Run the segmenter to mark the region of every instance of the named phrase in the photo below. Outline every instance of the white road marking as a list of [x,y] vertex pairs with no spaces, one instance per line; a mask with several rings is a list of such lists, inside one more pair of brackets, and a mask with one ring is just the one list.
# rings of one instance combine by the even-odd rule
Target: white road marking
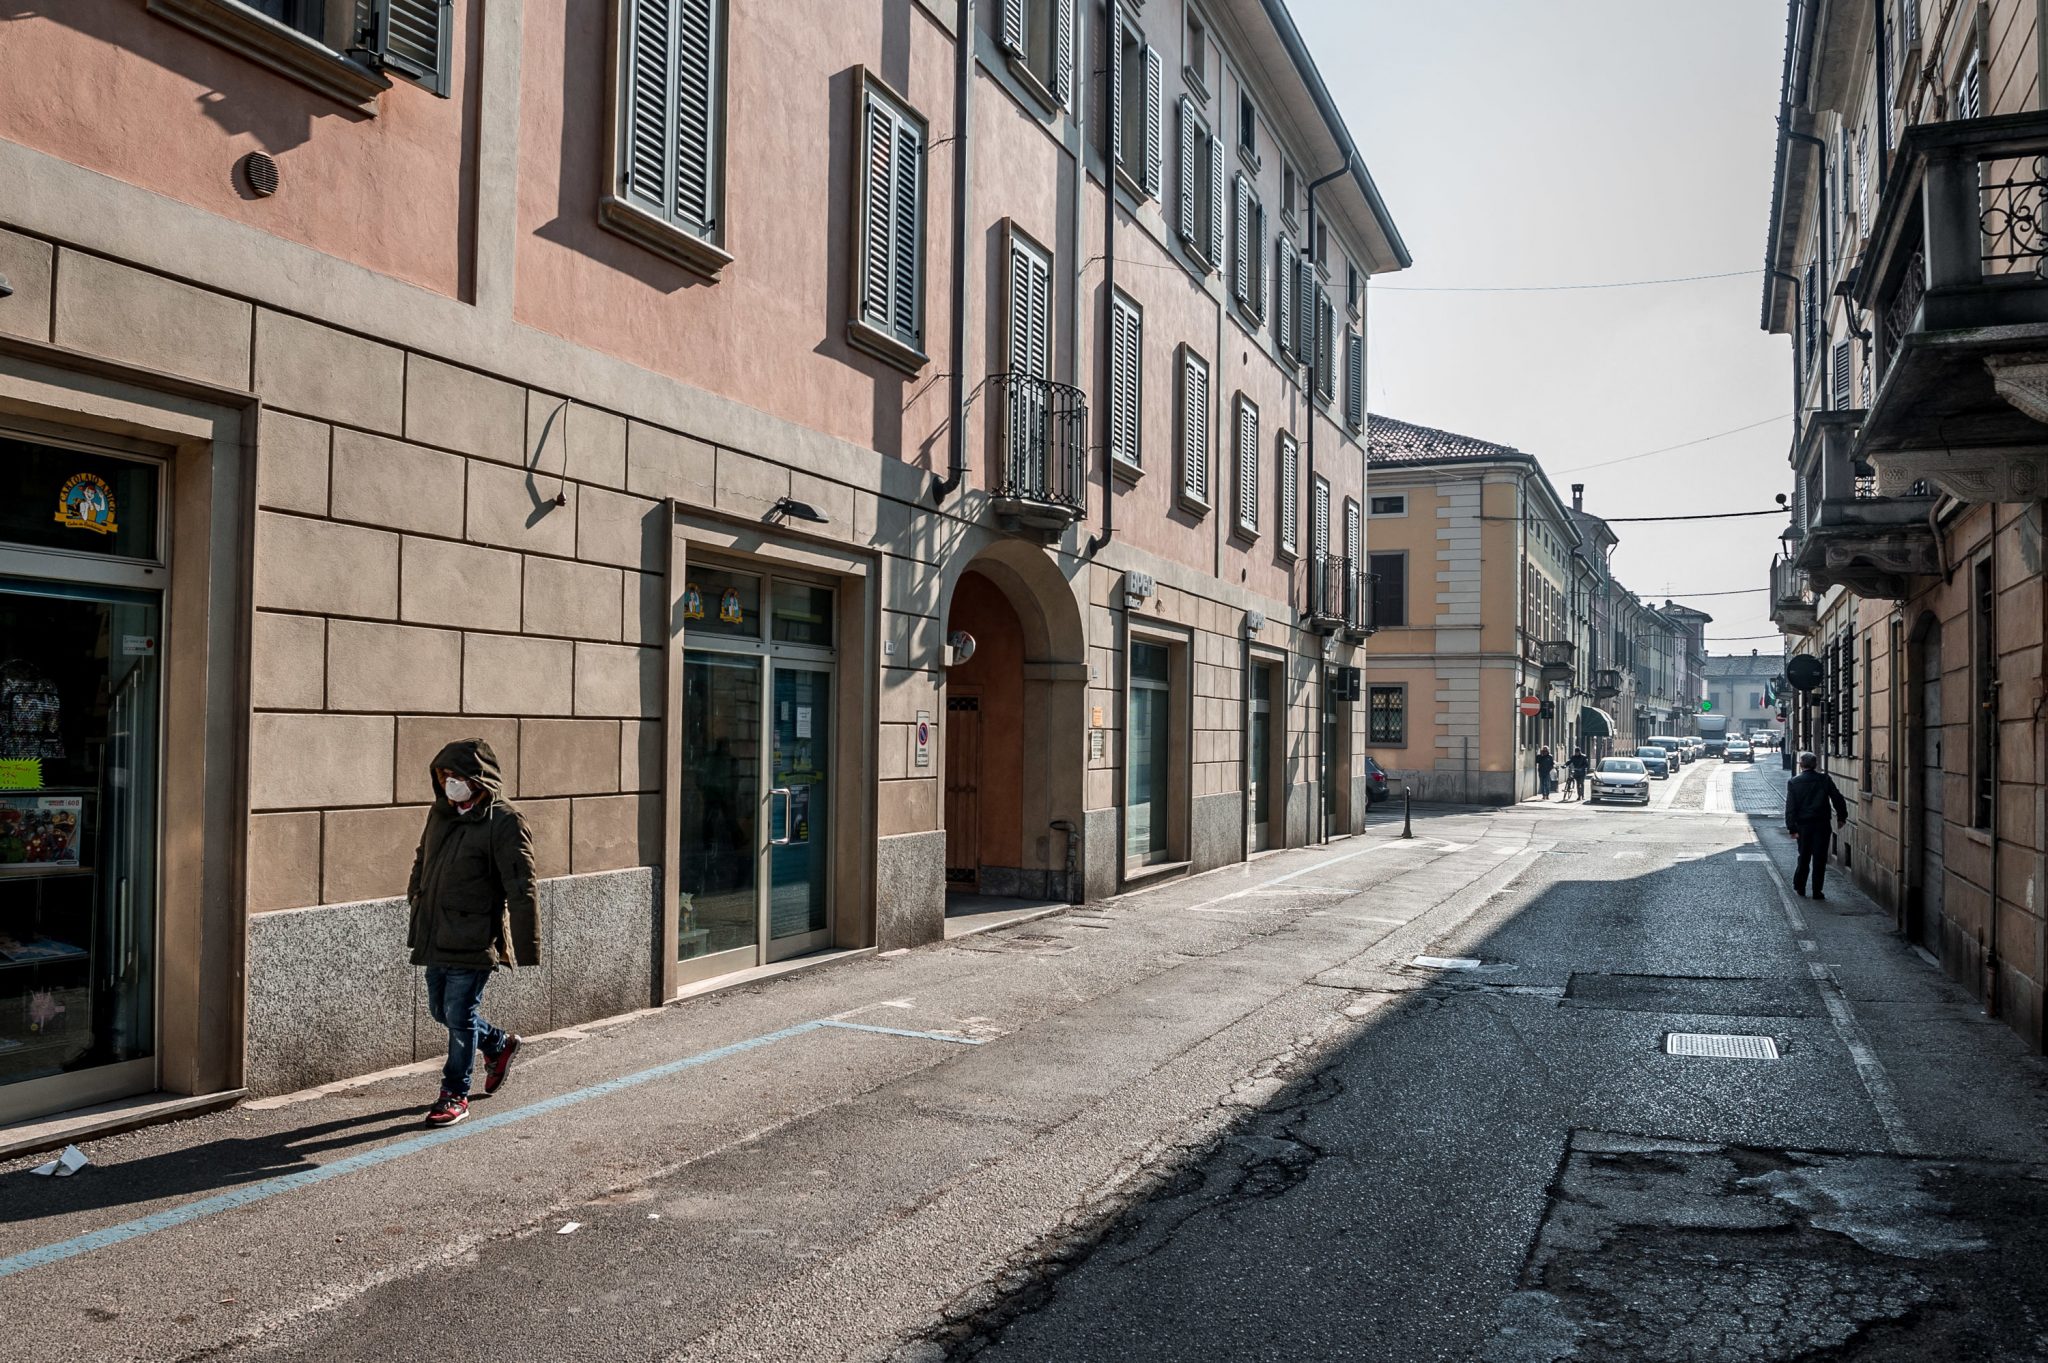
[[1258,884],[1207,900],[1190,907],[1187,911],[1201,910],[1320,871],[1367,854],[1387,844],[1370,844],[1363,847],[1263,881]]

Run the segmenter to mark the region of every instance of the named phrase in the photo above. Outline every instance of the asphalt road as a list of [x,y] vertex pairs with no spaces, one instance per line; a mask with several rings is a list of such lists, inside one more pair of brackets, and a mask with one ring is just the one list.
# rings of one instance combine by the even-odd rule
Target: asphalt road
[[[1787,898],[1785,840],[1739,811],[1770,808],[1780,775],[1703,763],[1660,787],[1651,810],[1552,805],[1426,814],[1405,843],[1397,825],[944,946],[860,961],[536,1041],[508,1088],[444,1141],[418,1139],[434,1077],[416,1072],[92,1143],[93,1167],[63,1181],[0,1166],[0,1357],[71,1359],[1085,1359],[2048,1359],[2040,1236],[2048,1068],[1957,997],[1842,886],[1824,907]],[[1663,1055],[1665,1032],[1768,1035],[1783,1058],[1751,1062]],[[1416,963],[1423,956],[1472,958],[1472,969]]]

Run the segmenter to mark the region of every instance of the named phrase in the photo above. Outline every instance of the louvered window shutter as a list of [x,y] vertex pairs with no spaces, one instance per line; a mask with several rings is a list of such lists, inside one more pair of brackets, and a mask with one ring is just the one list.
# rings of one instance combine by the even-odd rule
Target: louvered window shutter
[[1334,396],[1334,310],[1330,298],[1318,287],[1316,291],[1315,363],[1316,367],[1315,388],[1318,394],[1326,399]]
[[1026,0],[1002,0],[1002,40],[1004,48],[1010,53],[1020,56],[1025,55],[1026,14]]
[[1240,397],[1238,408],[1238,435],[1234,461],[1237,481],[1237,517],[1239,525],[1245,530],[1255,531],[1258,523],[1257,476],[1259,413],[1255,405]]
[[1850,341],[1844,340],[1836,343],[1833,352],[1833,407],[1837,410],[1845,409],[1850,405],[1852,356]]
[[1295,318],[1297,332],[1295,340],[1295,354],[1299,363],[1312,365],[1315,361],[1316,298],[1315,267],[1304,252],[1296,256],[1293,265],[1297,292]]
[[717,12],[723,0],[674,0],[676,39],[674,86],[676,169],[674,213],[681,226],[706,234],[716,228],[715,175],[718,127],[715,57]]
[[896,180],[896,118],[870,91],[866,103],[866,151],[863,192],[862,321],[885,330],[891,327],[891,288],[893,275],[894,215],[892,211]]
[[1192,248],[1196,243],[1196,127],[1194,111],[1189,99],[1183,95],[1178,104],[1179,136],[1178,179],[1178,228],[1183,241]]
[[1140,391],[1141,369],[1142,319],[1134,306],[1120,297],[1114,300],[1111,413],[1112,454],[1132,464],[1141,464],[1141,398]]
[[1190,351],[1183,354],[1181,381],[1181,423],[1182,489],[1187,498],[1203,506],[1208,505],[1210,476],[1209,431],[1209,377],[1206,363]]
[[1248,290],[1247,306],[1256,318],[1264,315],[1266,287],[1265,242],[1266,234],[1266,217],[1263,204],[1255,199],[1252,203],[1252,224],[1248,256],[1250,279]]
[[1118,5],[1112,0],[1103,40],[1106,46],[1110,89],[1108,108],[1104,111],[1107,139],[1107,149],[1113,166],[1121,168],[1126,164],[1125,130],[1126,82],[1138,74],[1126,72],[1123,57],[1124,39]]
[[1329,503],[1330,489],[1327,481],[1317,477],[1312,488],[1311,523],[1312,552],[1319,557],[1328,557],[1330,526],[1329,519],[1330,507]]
[[1973,119],[1981,116],[1981,65],[1979,55],[1972,53],[1958,92],[1957,105],[1958,118]]
[[623,88],[621,180],[624,198],[664,219],[672,218],[672,195],[670,119],[674,21],[672,0],[625,0],[623,41],[626,47],[620,67]]
[[922,305],[921,301],[923,130],[874,89],[866,94],[864,138],[866,143],[862,190],[861,320],[914,348],[921,348]]
[[1145,76],[1145,139],[1143,187],[1147,195],[1155,199],[1160,198],[1163,155],[1163,65],[1159,52],[1148,45],[1144,50]]
[[1293,299],[1295,292],[1295,257],[1291,241],[1283,234],[1277,239],[1275,265],[1275,325],[1276,337],[1283,352],[1292,356],[1295,344]]
[[1855,155],[1855,161],[1860,230],[1867,236],[1870,230],[1870,215],[1869,130],[1866,124],[1858,133]]
[[1278,497],[1279,539],[1281,548],[1290,554],[1298,551],[1298,488],[1300,473],[1300,444],[1291,433],[1282,432],[1279,439]]
[[443,98],[449,95],[452,52],[453,0],[355,0],[356,32],[367,47],[355,50],[377,68],[410,80]]
[[1357,328],[1346,328],[1346,392],[1345,415],[1347,425],[1354,431],[1363,430],[1365,401],[1364,388],[1364,354],[1361,334]]
[[1041,380],[1049,375],[1050,300],[1049,265],[1030,247],[1022,242],[1014,242],[1012,246],[1009,311],[1009,372]]
[[1362,525],[1359,505],[1348,497],[1345,504],[1345,541],[1346,555],[1354,569],[1362,566]]
[[1074,76],[1073,55],[1075,24],[1074,0],[1056,0],[1056,8],[1051,69],[1053,94],[1062,105],[1071,104],[1074,91]]
[[1249,186],[1243,176],[1239,175],[1234,180],[1233,224],[1234,238],[1233,285],[1234,296],[1241,305],[1250,298],[1251,278],[1250,250],[1251,206]]
[[1224,268],[1225,154],[1222,136],[1213,134],[1209,137],[1210,173],[1208,231],[1206,246],[1209,260],[1213,268],[1220,274]]
[[922,270],[923,130],[906,120],[899,120],[896,129],[896,171],[893,189],[895,225],[891,291],[892,320],[900,340],[922,349]]

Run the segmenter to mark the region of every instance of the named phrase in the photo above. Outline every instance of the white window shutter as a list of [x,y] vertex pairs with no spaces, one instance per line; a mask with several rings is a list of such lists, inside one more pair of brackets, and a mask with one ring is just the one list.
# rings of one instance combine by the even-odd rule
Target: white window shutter
[[1210,188],[1207,251],[1212,267],[1220,274],[1224,267],[1225,160],[1224,139],[1219,135],[1212,135],[1209,140],[1210,160]]
[[1125,71],[1123,57],[1123,32],[1117,4],[1111,0],[1103,40],[1106,45],[1110,89],[1108,105],[1104,112],[1107,134],[1106,146],[1113,167],[1124,167],[1125,161],[1124,116],[1126,82],[1132,74]]
[[1326,481],[1319,477],[1314,480],[1312,491],[1311,518],[1312,551],[1319,557],[1327,557],[1329,550],[1330,539],[1329,506],[1330,488]]
[[1195,117],[1190,99],[1184,96],[1178,102],[1179,136],[1178,180],[1178,228],[1183,241],[1191,247],[1195,245],[1196,217]]
[[1021,241],[1014,241],[1012,246],[1009,311],[1009,372],[1043,380],[1049,377],[1050,301],[1050,266],[1033,248]]
[[896,133],[897,122],[891,111],[870,92],[866,101],[862,233],[864,238],[861,265],[862,321],[887,331],[891,326],[895,251]]
[[452,0],[358,0],[355,9],[359,32],[367,40],[369,59],[379,68],[416,83],[443,98],[450,94],[453,35]]
[[1283,431],[1280,436],[1278,507],[1280,545],[1288,553],[1298,552],[1299,528],[1298,486],[1300,475],[1300,444],[1292,434]]
[[1345,531],[1345,551],[1351,567],[1355,570],[1361,567],[1362,547],[1362,526],[1359,504],[1347,497],[1344,509]]
[[1247,530],[1256,530],[1258,519],[1257,471],[1259,436],[1259,414],[1256,406],[1240,396],[1238,410],[1238,436],[1235,460],[1237,483],[1237,516],[1240,526]]
[[1209,444],[1209,378],[1206,364],[1191,351],[1185,351],[1182,363],[1181,388],[1182,491],[1191,500],[1206,507],[1209,500],[1210,463]]
[[1973,52],[1959,87],[1957,101],[1957,117],[1964,119],[1973,119],[1981,116],[1981,63],[1979,55]]
[[1054,49],[1052,62],[1053,92],[1057,100],[1064,105],[1072,103],[1075,84],[1073,54],[1075,27],[1074,0],[1056,0],[1054,36]]
[[674,0],[623,0],[621,73],[622,97],[619,174],[623,198],[665,220],[673,216],[671,111],[674,16]]
[[708,233],[716,228],[715,186],[719,97],[715,59],[717,11],[723,0],[675,0],[676,54],[674,94],[676,165],[675,215],[683,226]]
[[1160,198],[1163,155],[1163,66],[1159,52],[1148,45],[1144,50],[1145,72],[1145,139],[1143,187],[1147,195],[1155,199]]
[[1250,294],[1251,273],[1250,260],[1251,199],[1248,183],[1241,174],[1234,178],[1233,226],[1234,236],[1233,289],[1235,298],[1242,304],[1248,301]]
[[1132,464],[1140,464],[1142,318],[1137,310],[1120,297],[1113,300],[1111,421],[1112,454]]
[[1297,294],[1295,316],[1296,333],[1295,354],[1299,363],[1312,366],[1315,362],[1316,295],[1316,270],[1305,250],[1294,258],[1294,268]]
[[1847,339],[1836,343],[1833,350],[1832,379],[1833,394],[1832,407],[1838,411],[1849,407],[1851,396],[1851,373],[1852,361],[1851,344]]
[[1025,7],[1026,0],[1002,0],[1002,46],[1011,54],[1021,56],[1025,54],[1026,14]]
[[1365,424],[1364,359],[1362,336],[1358,328],[1346,328],[1346,396],[1345,413],[1347,425],[1354,431],[1362,430]]

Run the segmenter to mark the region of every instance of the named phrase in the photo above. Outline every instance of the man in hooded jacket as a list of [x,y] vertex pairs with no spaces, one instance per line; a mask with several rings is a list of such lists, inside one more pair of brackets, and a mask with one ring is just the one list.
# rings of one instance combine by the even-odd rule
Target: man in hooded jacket
[[433,760],[429,774],[435,792],[409,882],[411,962],[424,967],[429,1014],[450,1032],[440,1097],[425,1119],[430,1126],[450,1126],[467,1116],[472,1073],[479,1049],[485,1057],[484,1093],[492,1094],[501,1086],[522,1041],[485,1020],[478,1009],[493,971],[539,964],[541,942],[532,834],[521,813],[502,796],[499,763],[487,741],[467,738],[447,744]]

